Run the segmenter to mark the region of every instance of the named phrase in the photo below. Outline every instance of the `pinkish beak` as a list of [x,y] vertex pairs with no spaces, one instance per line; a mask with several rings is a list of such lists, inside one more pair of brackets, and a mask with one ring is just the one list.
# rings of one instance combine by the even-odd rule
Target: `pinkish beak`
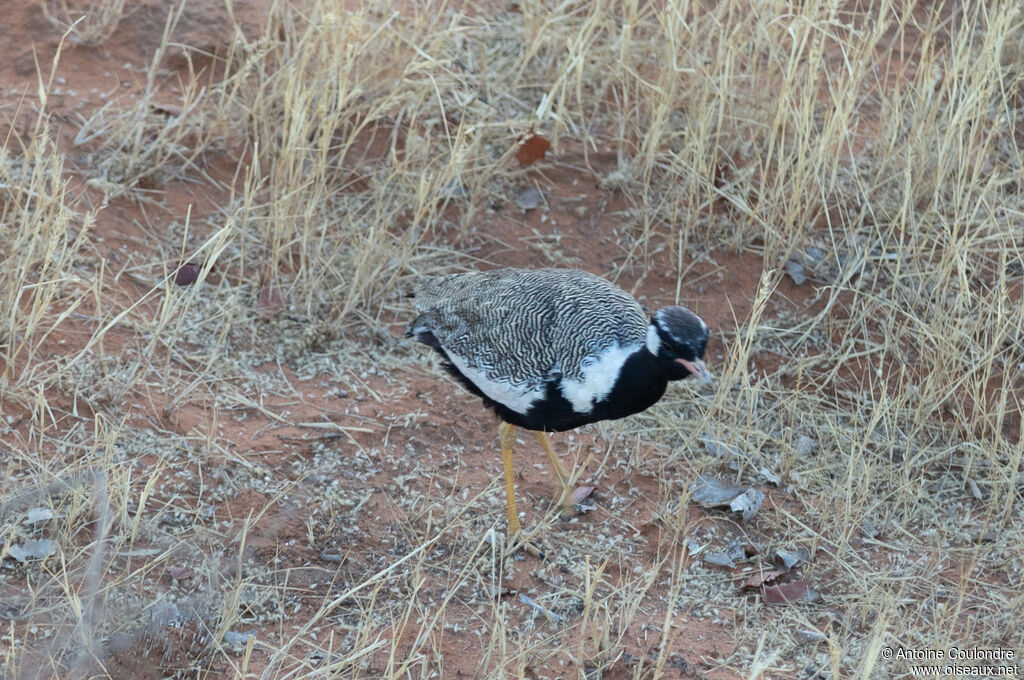
[[705,383],[710,383],[712,377],[703,360],[688,361],[680,358],[675,359],[675,361],[683,366],[692,374],[700,378]]

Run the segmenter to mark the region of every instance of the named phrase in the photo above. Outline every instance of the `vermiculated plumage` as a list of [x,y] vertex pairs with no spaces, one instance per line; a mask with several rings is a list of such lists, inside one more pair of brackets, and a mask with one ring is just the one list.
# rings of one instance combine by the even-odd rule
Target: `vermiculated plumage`
[[456,353],[472,367],[484,371],[488,378],[504,380],[516,385],[538,386],[555,373],[570,379],[582,379],[584,362],[612,346],[637,346],[644,341],[648,321],[641,307],[632,296],[603,278],[579,271],[562,269],[500,269],[420,279],[414,290],[415,304],[421,315],[410,324],[410,328],[427,327],[447,353]]
[[[413,298],[419,315],[409,324],[406,335],[438,350],[447,369],[470,391],[479,396],[506,424],[500,428],[510,527],[514,534],[520,529],[515,509],[512,470],[513,425],[541,432],[562,431],[600,420],[619,418],[644,410],[662,398],[668,382],[694,375],[709,379],[702,359],[709,333],[702,319],[683,307],[665,307],[648,319],[634,297],[602,278],[582,271],[559,269],[501,269],[436,277],[423,277],[414,284]],[[568,499],[567,476],[543,435],[537,434],[562,485],[562,500]]]

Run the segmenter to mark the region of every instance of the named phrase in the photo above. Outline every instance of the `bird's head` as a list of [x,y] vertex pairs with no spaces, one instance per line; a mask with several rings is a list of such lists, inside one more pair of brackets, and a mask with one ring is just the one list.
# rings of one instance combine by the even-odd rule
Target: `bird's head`
[[694,374],[705,382],[710,382],[711,376],[703,360],[708,336],[708,328],[702,319],[685,307],[673,306],[659,309],[651,319],[647,334],[646,343],[647,348],[664,366],[671,379],[682,379]]

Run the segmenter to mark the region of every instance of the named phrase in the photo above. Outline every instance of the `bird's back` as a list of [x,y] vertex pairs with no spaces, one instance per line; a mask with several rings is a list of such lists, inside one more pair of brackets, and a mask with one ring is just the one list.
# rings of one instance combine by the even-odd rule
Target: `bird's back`
[[612,347],[636,347],[644,342],[648,321],[641,307],[632,296],[603,278],[582,271],[563,269],[501,269],[422,278],[414,286],[415,306],[421,314],[409,325],[409,334],[430,341],[430,335],[445,353],[456,356],[471,367],[510,384],[534,387],[557,376],[581,380],[584,368],[600,354]]

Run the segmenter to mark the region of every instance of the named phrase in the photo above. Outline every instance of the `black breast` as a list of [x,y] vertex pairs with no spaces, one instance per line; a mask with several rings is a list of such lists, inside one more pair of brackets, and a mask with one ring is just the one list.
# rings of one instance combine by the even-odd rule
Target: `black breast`
[[644,349],[629,357],[623,365],[619,376],[612,390],[606,398],[596,404],[589,422],[601,420],[622,418],[645,410],[657,402],[664,394],[670,377],[666,374],[661,363],[649,352]]

